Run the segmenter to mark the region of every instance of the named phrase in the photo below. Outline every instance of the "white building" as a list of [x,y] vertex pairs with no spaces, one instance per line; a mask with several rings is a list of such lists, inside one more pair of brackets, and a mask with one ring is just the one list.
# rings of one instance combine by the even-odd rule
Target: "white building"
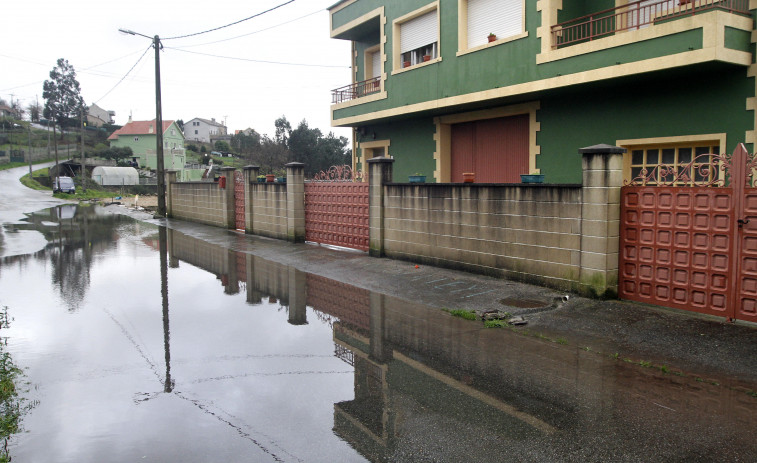
[[227,128],[222,123],[218,122],[213,118],[210,120],[199,118],[195,118],[184,123],[184,136],[186,141],[198,141],[208,143],[210,143],[212,138],[216,138],[218,136],[227,135]]
[[88,108],[87,121],[88,125],[93,126],[100,127],[105,124],[114,124],[115,122],[114,118],[116,112],[107,110],[101,108],[95,104],[93,104]]

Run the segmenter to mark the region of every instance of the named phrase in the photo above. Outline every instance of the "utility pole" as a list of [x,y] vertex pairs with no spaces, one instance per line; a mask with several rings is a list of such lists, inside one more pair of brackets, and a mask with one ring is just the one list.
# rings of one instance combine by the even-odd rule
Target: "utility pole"
[[81,146],[81,180],[82,192],[86,192],[86,182],[85,184],[86,176],[86,169],[85,162],[86,158],[85,154],[84,135],[83,109],[82,106],[80,109],[80,120],[81,130],[80,134]]
[[31,120],[28,126],[28,145],[29,153],[28,157],[29,163],[29,174],[30,180],[33,179],[32,168],[32,145],[31,140],[32,136],[31,127]]
[[163,140],[162,110],[161,95],[160,68],[159,54],[161,47],[159,36],[155,34],[153,45],[155,49],[155,74],[156,96],[156,112],[157,138],[156,142],[157,148],[157,173],[158,207],[156,216],[162,217],[166,217],[165,190],[165,180],[164,163]]
[[120,32],[132,35],[138,35],[152,40],[155,51],[155,75],[156,97],[156,121],[157,129],[156,133],[157,171],[158,208],[154,218],[166,217],[165,191],[165,182],[163,140],[162,111],[160,75],[160,67],[159,54],[162,47],[158,34],[151,38],[143,34],[129,30],[119,29]]

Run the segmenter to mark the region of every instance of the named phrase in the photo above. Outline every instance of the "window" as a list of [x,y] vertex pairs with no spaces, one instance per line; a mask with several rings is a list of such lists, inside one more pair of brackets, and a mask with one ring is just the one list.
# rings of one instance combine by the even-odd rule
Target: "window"
[[194,133],[196,136],[198,134],[198,130],[195,130]]
[[690,143],[671,145],[636,146],[629,149],[630,157],[630,180],[646,178],[645,184],[655,184],[659,182],[670,182],[674,180],[681,184],[687,183],[687,178],[696,182],[707,182],[717,179],[718,173],[717,169],[700,169],[699,167],[706,166],[713,161],[712,156],[707,155],[719,155],[720,148],[717,142],[705,142],[701,143]]
[[135,136],[134,139],[135,142],[138,142],[139,141],[139,137]]
[[494,33],[497,41],[520,35],[525,31],[524,16],[524,0],[461,0],[460,10],[465,17],[464,23],[466,28],[460,30],[461,40],[466,39],[467,47],[461,45],[461,49],[478,47],[489,42],[489,35]]
[[395,44],[394,48],[395,56],[399,56],[399,62],[395,61],[395,68],[405,68],[439,58],[439,48],[438,44],[439,32],[438,11],[435,3],[430,6],[417,11],[406,16],[407,19],[400,18],[395,22],[394,29]]

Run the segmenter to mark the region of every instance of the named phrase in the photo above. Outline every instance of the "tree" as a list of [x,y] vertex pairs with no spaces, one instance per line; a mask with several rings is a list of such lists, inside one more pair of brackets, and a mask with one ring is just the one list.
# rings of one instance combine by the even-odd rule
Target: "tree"
[[36,101],[31,103],[27,106],[27,110],[30,116],[30,120],[33,122],[39,122],[41,116],[42,110],[42,106]]
[[275,120],[275,142],[283,145],[287,145],[288,138],[292,130],[291,125],[288,121],[285,116],[282,115],[281,117]]
[[66,60],[61,58],[57,60],[57,65],[49,72],[50,80],[45,80],[43,87],[43,97],[45,101],[43,112],[45,118],[52,119],[62,127],[78,125],[79,117],[87,114],[87,108],[81,95],[80,85],[76,78],[75,68]]
[[273,173],[278,170],[282,170],[289,156],[289,151],[285,145],[274,140],[265,135],[262,140],[259,161],[262,173]]
[[251,162],[253,162],[254,157],[260,153],[261,145],[261,135],[253,129],[247,129],[232,136],[231,141],[231,145],[238,154],[247,158]]
[[19,100],[17,100],[12,102],[11,107],[10,105],[12,115],[15,119],[20,120],[22,119],[25,113],[25,111],[21,106],[21,104]]
[[226,152],[230,152],[231,148],[228,143],[222,140],[218,140],[214,143],[214,147],[216,151],[219,151],[224,153]]
[[176,121],[176,123],[180,130],[183,132],[184,128],[184,123],[183,119],[180,119]]

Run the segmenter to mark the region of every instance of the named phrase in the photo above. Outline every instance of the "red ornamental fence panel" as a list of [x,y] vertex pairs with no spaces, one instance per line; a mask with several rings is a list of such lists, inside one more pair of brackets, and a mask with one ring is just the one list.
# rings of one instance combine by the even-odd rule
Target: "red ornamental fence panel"
[[307,241],[356,249],[367,252],[369,248],[369,203],[368,198],[369,184],[354,181],[351,169],[347,166],[338,166],[317,175],[315,180],[305,182],[305,235]]
[[754,173],[757,168],[757,156],[750,155],[742,145],[731,155],[704,155],[692,161],[689,165],[676,168],[661,165],[649,171],[645,170],[621,190],[620,252],[619,259],[619,294],[621,298],[721,316],[730,319],[757,321],[757,190],[754,186]]
[[244,174],[240,171],[234,171],[234,187],[235,209],[235,227],[239,230],[245,230],[246,226],[245,221],[245,195]]

